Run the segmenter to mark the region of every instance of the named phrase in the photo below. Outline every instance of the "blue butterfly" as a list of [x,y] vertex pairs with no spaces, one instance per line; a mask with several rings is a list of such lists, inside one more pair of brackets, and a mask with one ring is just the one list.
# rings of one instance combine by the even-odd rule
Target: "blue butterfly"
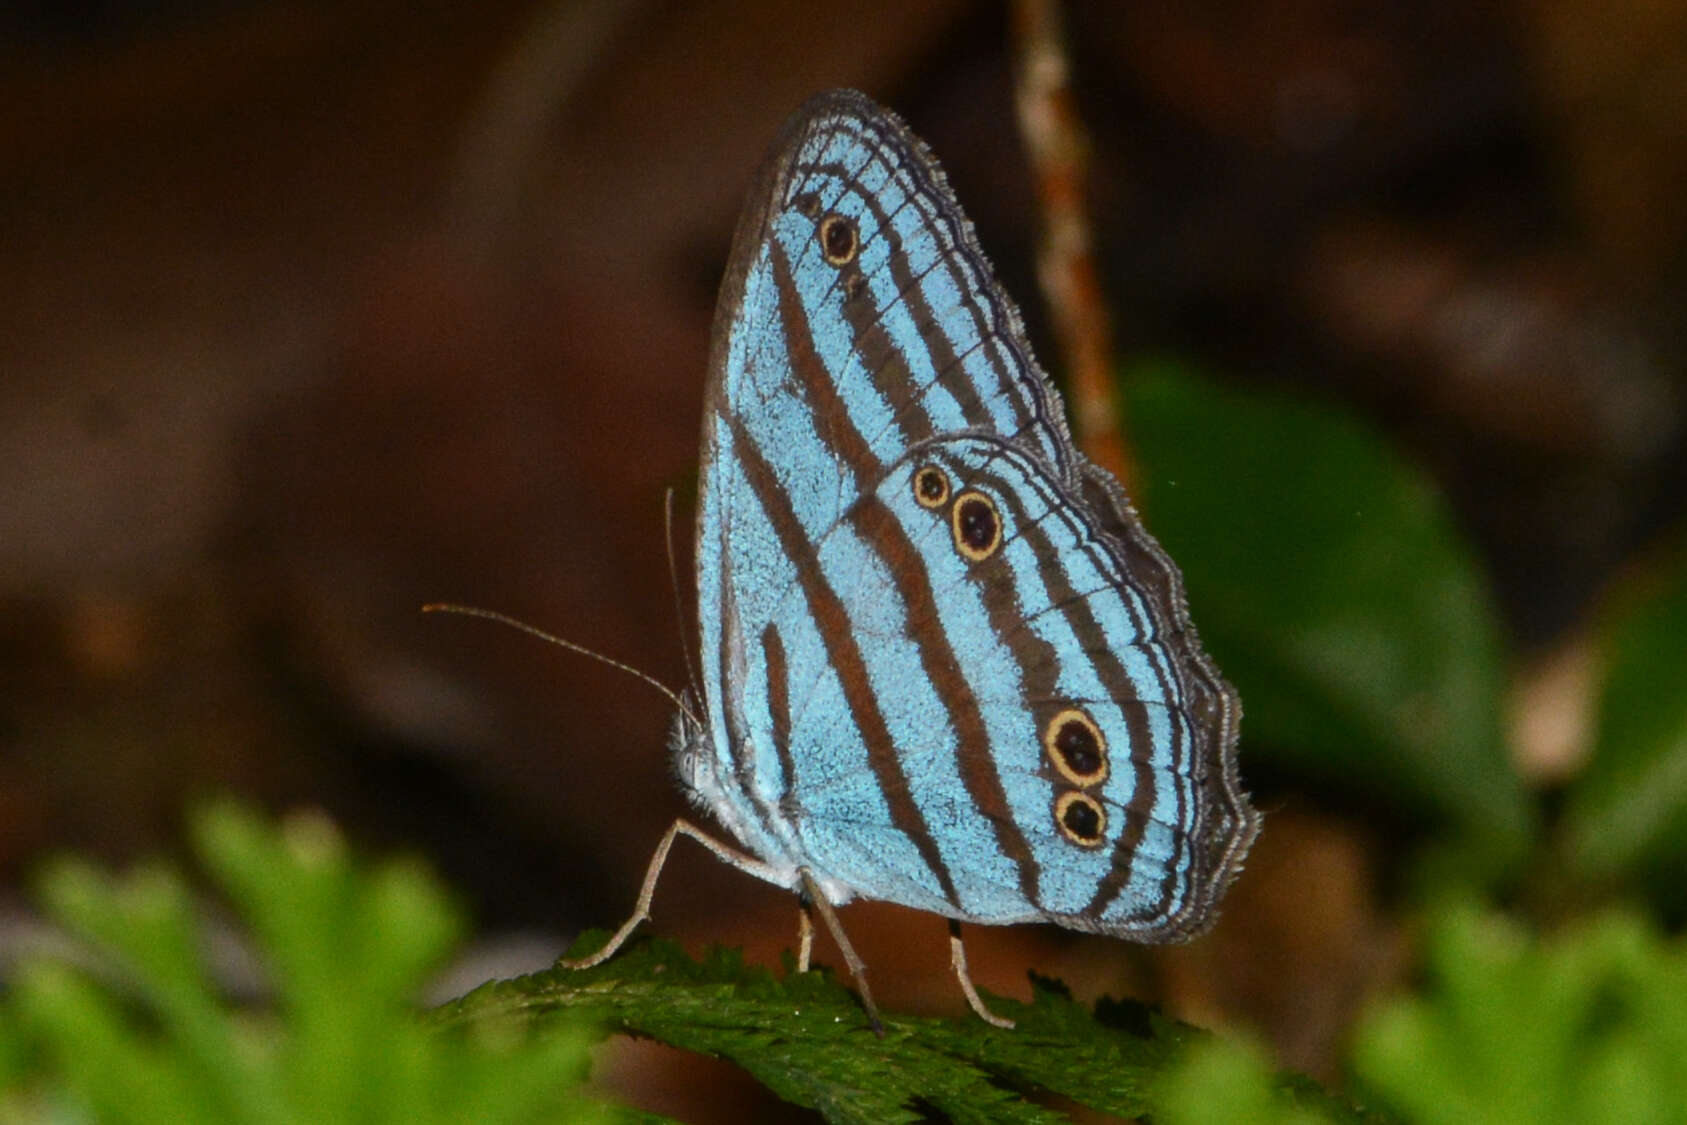
[[681,786],[742,845],[733,848],[681,819],[658,845],[634,915],[584,967],[609,957],[645,918],[666,853],[680,834],[696,839],[729,864],[803,896],[799,968],[808,967],[814,908],[833,932],[877,1027],[863,968],[831,909],[856,897],[886,900],[949,917],[953,964],[969,1004],[996,1025],[968,977],[958,923],[1045,922],[1152,943],[1184,939],[1205,930],[1258,829],[1235,767],[1240,701],[1198,645],[1176,566],[1141,525],[1117,482],[1073,447],[1060,398],[1031,355],[1015,305],[1000,288],[933,156],[897,117],[852,90],[815,96],[788,122],[739,222],[716,313],[704,412],[696,551],[702,665],[700,705],[681,707],[670,742]]

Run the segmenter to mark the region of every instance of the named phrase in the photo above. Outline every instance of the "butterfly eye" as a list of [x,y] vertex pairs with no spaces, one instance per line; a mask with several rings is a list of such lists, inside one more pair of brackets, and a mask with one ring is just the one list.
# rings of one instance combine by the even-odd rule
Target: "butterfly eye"
[[950,493],[950,484],[947,474],[940,468],[934,465],[927,465],[920,468],[915,474],[913,480],[913,489],[916,502],[928,510],[938,508],[948,501]]
[[1073,784],[1084,787],[1094,786],[1107,778],[1108,766],[1105,739],[1095,722],[1081,710],[1070,708],[1058,713],[1044,728],[1043,741],[1046,752],[1058,771]]
[[1106,812],[1098,800],[1086,793],[1073,791],[1061,794],[1056,801],[1054,809],[1056,824],[1062,835],[1073,843],[1085,848],[1096,848],[1105,842]]
[[853,221],[838,214],[830,214],[821,220],[817,233],[823,254],[827,262],[835,267],[845,266],[855,259],[859,248],[857,229]]
[[962,555],[975,563],[993,556],[1001,544],[1001,522],[995,505],[989,497],[979,491],[969,491],[959,495],[952,512],[952,526],[956,546]]

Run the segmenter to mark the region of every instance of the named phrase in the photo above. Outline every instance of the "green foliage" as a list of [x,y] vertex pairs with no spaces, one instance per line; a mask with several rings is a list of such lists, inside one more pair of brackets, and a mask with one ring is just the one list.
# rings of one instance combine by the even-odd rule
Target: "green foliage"
[[1594,753],[1587,769],[1575,782],[1566,828],[1568,858],[1575,874],[1592,883],[1634,873],[1648,881],[1656,897],[1679,914],[1687,895],[1680,876],[1687,855],[1687,566],[1680,563],[1659,588],[1627,601],[1608,624],[1604,646],[1608,667],[1603,688]]
[[[275,993],[272,1005],[239,1005],[213,983],[204,949],[213,935],[183,877],[157,863],[114,878],[75,860],[53,864],[41,884],[50,916],[86,947],[77,965],[41,956],[22,966],[0,1008],[0,1120],[204,1123],[531,1122],[650,1119],[582,1098],[590,1044],[619,1030],[733,1060],[791,1104],[814,1108],[835,1122],[910,1122],[937,1112],[957,1121],[1052,1122],[1066,1117],[1046,1105],[1054,1097],[1128,1117],[1156,1111],[1158,1082],[1203,1035],[1133,1005],[1114,1005],[1102,1019],[1047,982],[1039,982],[1033,1004],[995,1003],[1021,1025],[1005,1033],[974,1019],[889,1018],[882,1038],[873,1034],[852,994],[824,971],[777,977],[725,951],[695,962],[667,942],[645,941],[590,971],[551,970],[488,985],[418,1020],[415,997],[461,935],[461,921],[427,874],[412,864],[359,865],[331,826],[318,817],[294,817],[278,828],[225,804],[195,819],[199,857],[246,926]],[[1335,1120],[1357,1120],[1335,1100],[1316,1095]]]
[[1357,1077],[1403,1119],[1428,1125],[1482,1125],[1521,1122],[1646,1125],[1687,1119],[1687,945],[1664,941],[1631,915],[1609,914],[1542,942],[1497,916],[1461,909],[1437,925],[1427,942],[1428,988],[1423,996],[1398,999],[1376,1011],[1361,1027],[1353,1054]]
[[1156,1120],[1164,1125],[1327,1125],[1337,1119],[1307,1081],[1283,1078],[1272,1071],[1259,1048],[1242,1042],[1212,1039],[1196,1045],[1179,1066],[1170,1072],[1161,1086],[1162,1109]]
[[277,830],[231,805],[207,809],[194,824],[198,853],[248,925],[276,996],[273,1008],[241,1008],[220,992],[208,973],[205,947],[212,937],[183,878],[163,866],[149,865],[116,879],[78,861],[60,861],[42,879],[42,896],[54,920],[86,945],[85,968],[41,957],[21,966],[0,1011],[0,1120],[192,1123],[472,1122],[503,1123],[579,1120],[592,1108],[572,1094],[585,1073],[587,1036],[570,1028],[535,1037],[517,1023],[487,1021],[450,1036],[431,1031],[413,1016],[417,992],[457,943],[462,923],[429,876],[413,864],[391,863],[367,871],[352,862],[339,835],[320,817],[294,817]]
[[1358,421],[1328,408],[1220,387],[1182,372],[1144,366],[1127,379],[1128,425],[1144,466],[1141,485],[1147,522],[1185,571],[1196,627],[1245,700],[1247,755],[1268,753],[1291,768],[1405,812],[1439,814],[1498,859],[1520,856],[1534,833],[1532,810],[1503,750],[1500,719],[1501,654],[1496,619],[1473,559],[1431,486]]
[[[1427,985],[1422,993],[1379,1004],[1359,1027],[1352,1055],[1355,1077],[1379,1111],[1411,1125],[1508,1125],[1515,1122],[1573,1125],[1666,1125],[1687,1119],[1687,943],[1666,941],[1631,915],[1612,912],[1543,941],[1500,915],[1462,908],[1446,912],[1427,937]],[[1314,1125],[1331,1120],[1327,1103],[1300,1079],[1273,1074],[1258,1051],[1241,1043],[1210,1039],[1194,1045],[1162,1081],[1157,1121],[1165,1125]]]
[[[651,1038],[734,1061],[789,1103],[818,1110],[834,1123],[913,1122],[938,1114],[950,1120],[1040,1123],[1067,1119],[1045,1105],[1052,1096],[1124,1118],[1156,1113],[1158,1083],[1204,1035],[1133,1005],[1109,1005],[1104,1019],[1071,999],[1055,984],[1039,981],[1031,1005],[994,998],[992,1008],[1018,1021],[1018,1028],[1003,1032],[969,1016],[958,1021],[892,1016],[885,1019],[883,1038],[874,1035],[853,996],[828,974],[818,972],[777,979],[766,969],[745,966],[735,953],[717,952],[697,963],[670,943],[648,940],[589,970],[553,970],[484,986],[435,1013],[444,1026],[519,1015],[543,1024],[558,1018],[566,1024],[585,1016],[601,1027]],[[1360,1119],[1339,1102],[1306,1086],[1301,1092],[1336,1121]],[[587,935],[581,949],[590,949],[603,935]]]

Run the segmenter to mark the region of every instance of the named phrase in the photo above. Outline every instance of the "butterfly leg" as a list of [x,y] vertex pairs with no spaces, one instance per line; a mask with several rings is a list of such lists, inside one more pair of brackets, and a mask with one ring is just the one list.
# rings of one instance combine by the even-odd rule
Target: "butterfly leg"
[[634,912],[606,944],[593,954],[581,958],[558,960],[558,967],[570,969],[586,969],[601,963],[614,955],[641,923],[649,919],[651,904],[659,877],[674,841],[682,834],[699,842],[721,860],[738,869],[775,883],[784,882],[767,866],[754,858],[718,841],[684,819],[678,819],[668,830],[659,843],[651,859]]
[[813,908],[818,911],[837,945],[856,984],[861,1000],[875,1034],[882,1038],[884,1031],[877,1007],[872,999],[866,977],[866,967],[849,941],[831,905],[809,871],[802,868],[799,873],[804,891]]
[[953,919],[949,921],[952,965],[968,1004],[977,1015],[990,1025],[1009,1031],[1016,1026],[1013,1020],[998,1016],[989,1011],[973,984],[967,965],[959,921]]
[[813,908],[805,893],[799,912],[799,939],[796,972],[805,973],[809,971],[812,953],[814,930],[812,914]]

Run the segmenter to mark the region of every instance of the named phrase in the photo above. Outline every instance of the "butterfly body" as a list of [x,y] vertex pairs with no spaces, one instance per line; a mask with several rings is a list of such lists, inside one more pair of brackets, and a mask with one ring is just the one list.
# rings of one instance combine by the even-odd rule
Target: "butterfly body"
[[1176,940],[1202,930],[1258,827],[1235,773],[1239,702],[1198,645],[1175,566],[1138,522],[1120,487],[1073,448],[1059,398],[1033,359],[1014,306],[1000,289],[935,161],[896,118],[857,93],[821,94],[792,118],[741,219],[718,308],[704,416],[697,556],[701,646],[701,716],[681,716],[673,746],[681,785],[759,860],[754,873],[799,891],[812,884],[830,904],[865,896],[985,924],[1041,921],[1146,940]]

